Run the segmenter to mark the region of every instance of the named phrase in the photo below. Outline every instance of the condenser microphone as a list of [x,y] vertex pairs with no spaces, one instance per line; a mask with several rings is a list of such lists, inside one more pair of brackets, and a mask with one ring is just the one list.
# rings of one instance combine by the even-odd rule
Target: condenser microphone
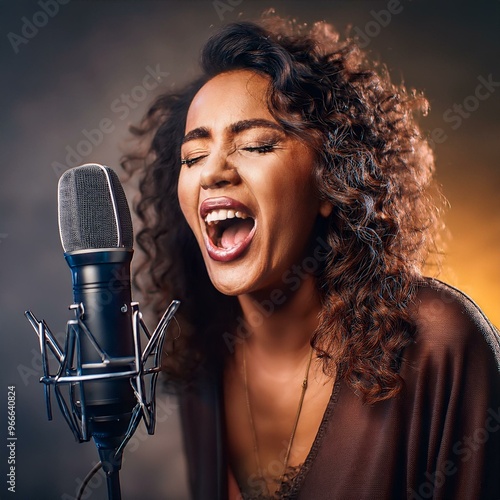
[[[125,194],[117,176],[112,169],[98,164],[88,164],[68,170],[61,176],[58,187],[58,207],[59,229],[65,258],[71,270],[73,289],[73,304],[69,307],[75,312],[75,318],[68,321],[64,346],[60,345],[43,319],[39,321],[30,310],[24,313],[39,337],[43,374],[40,380],[44,385],[48,418],[52,420],[51,388],[53,388],[59,408],[76,439],[81,442],[93,439],[98,449],[101,466],[106,475],[109,500],[121,500],[119,477],[123,450],[142,418],[149,434],[153,434],[155,427],[155,399],[156,383],[161,366],[163,344],[168,326],[180,304],[176,299],[171,302],[154,331],[151,335],[142,319],[138,303],[131,301],[130,267],[133,251],[133,235],[131,218]],[[47,349],[51,351],[58,365],[56,372],[52,374]],[[143,351],[141,345],[141,334],[148,339]],[[78,498],[82,497],[87,480],[82,485]],[[99,468],[93,468],[87,478],[96,473]],[[66,397],[62,388],[67,388]]]
[[[65,258],[71,270],[73,289],[73,303],[81,305],[83,323],[91,335],[81,337],[80,350],[82,375],[105,375],[123,371],[126,360],[130,358],[130,370],[133,370],[134,346],[132,327],[130,265],[133,252],[133,235],[131,218],[125,194],[116,174],[111,168],[95,164],[88,164],[66,171],[60,178],[58,188],[58,207],[59,229]],[[88,417],[90,435],[95,439],[123,439],[136,401],[128,378],[84,382],[80,398]],[[112,365],[113,357],[121,360],[120,365]],[[108,360],[102,360],[102,351],[107,354]]]

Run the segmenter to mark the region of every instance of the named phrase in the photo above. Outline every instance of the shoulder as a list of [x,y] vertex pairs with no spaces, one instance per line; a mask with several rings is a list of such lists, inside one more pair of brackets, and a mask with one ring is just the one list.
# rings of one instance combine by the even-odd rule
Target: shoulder
[[[499,464],[500,426],[500,338],[498,332],[478,306],[461,291],[434,279],[426,279],[419,287],[412,312],[416,327],[414,342],[405,349],[400,373],[404,382],[404,390],[394,404],[400,404],[409,428],[409,435],[415,432],[409,448],[415,451],[416,462],[420,451],[424,457],[433,457],[434,462],[430,471],[425,472],[425,478],[441,478],[433,484],[435,496],[441,498],[498,498],[500,485],[497,476],[491,475],[484,463],[496,468]],[[422,493],[422,484],[431,484],[419,479],[415,482]],[[425,471],[425,461],[416,466]]]
[[412,313],[416,327],[415,346],[419,353],[435,357],[452,355],[458,360],[467,357],[478,361],[486,359],[500,368],[500,338],[499,333],[480,308],[465,294],[459,290],[435,279],[427,279],[420,284]]
[[419,284],[413,314],[417,329],[415,339],[417,344],[426,344],[434,350],[460,351],[468,348],[479,349],[483,348],[492,352],[500,364],[500,339],[499,332],[488,319],[482,310],[463,292],[438,280],[429,278]]
[[500,336],[496,329],[477,305],[461,291],[434,279],[426,279],[419,287],[412,312],[416,328],[413,342],[403,351],[400,374],[405,384],[407,397],[423,398],[427,401],[448,401],[453,408],[462,405],[464,414],[472,411],[469,403],[475,402],[481,419],[486,407],[500,407]]

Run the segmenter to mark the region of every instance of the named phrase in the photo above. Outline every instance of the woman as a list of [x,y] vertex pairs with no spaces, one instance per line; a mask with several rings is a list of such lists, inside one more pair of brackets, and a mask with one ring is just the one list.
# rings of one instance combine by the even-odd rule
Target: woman
[[299,498],[303,499],[448,498],[500,498],[500,391],[498,334],[478,308],[460,292],[422,275],[422,267],[434,245],[438,211],[432,201],[433,156],[413,117],[414,111],[426,111],[426,99],[392,83],[384,69],[376,71],[352,41],[340,41],[330,26],[320,22],[306,33],[305,28],[273,17],[262,24],[240,23],[227,26],[209,40],[202,53],[202,76],[181,92],[160,96],[135,132],[147,144],[146,153],[129,156],[125,169],[142,168],[141,199],[137,207],[144,226],[138,238],[149,259],[141,275],[143,289],[153,292],[153,302],[159,312],[170,297],[182,300],[182,338],[165,366],[171,378],[179,383],[192,492],[195,498]]

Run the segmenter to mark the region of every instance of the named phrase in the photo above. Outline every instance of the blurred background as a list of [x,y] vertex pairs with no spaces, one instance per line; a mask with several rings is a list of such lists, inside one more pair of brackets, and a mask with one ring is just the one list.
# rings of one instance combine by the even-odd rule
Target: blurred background
[[[479,304],[494,323],[500,325],[500,169],[499,165],[500,115],[500,2],[442,2],[401,0],[255,1],[251,0],[145,1],[18,0],[0,2],[2,76],[0,80],[1,111],[0,244],[1,376],[6,403],[8,384],[16,387],[17,430],[16,498],[46,500],[73,500],[83,478],[98,458],[92,443],[77,444],[56,408],[53,423],[46,420],[42,387],[38,382],[41,366],[36,335],[22,315],[26,308],[47,321],[55,334],[62,335],[72,297],[70,273],[62,254],[57,225],[57,181],[64,169],[91,161],[107,164],[119,172],[119,160],[129,125],[137,122],[158,93],[184,83],[196,75],[199,50],[204,41],[223,24],[239,19],[254,19],[266,8],[275,7],[279,13],[309,23],[325,19],[343,32],[348,25],[366,49],[388,65],[394,80],[425,92],[431,103],[431,114],[420,122],[434,143],[439,181],[450,205],[446,218],[451,237],[440,278],[464,290]],[[127,450],[121,475],[123,499],[187,499],[187,492],[176,401],[162,394],[159,399],[157,435],[149,437],[141,426]],[[83,498],[94,500],[107,498],[102,477],[98,475]],[[4,479],[7,469],[5,445],[0,459]],[[7,485],[2,483],[0,497],[7,498]],[[6,412],[2,411],[2,428],[6,428]]]

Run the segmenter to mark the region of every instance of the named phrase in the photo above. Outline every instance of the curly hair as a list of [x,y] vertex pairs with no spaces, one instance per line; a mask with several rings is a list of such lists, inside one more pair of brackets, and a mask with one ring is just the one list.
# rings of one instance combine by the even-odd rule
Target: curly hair
[[180,164],[180,150],[188,107],[195,94],[209,79],[221,73],[239,69],[254,71],[269,77],[268,106],[273,116],[286,132],[308,143],[316,153],[315,176],[320,197],[333,205],[333,211],[326,223],[326,240],[331,249],[317,280],[323,306],[319,324],[311,342],[323,360],[325,373],[336,373],[369,403],[393,397],[402,389],[402,382],[398,374],[402,349],[412,341],[416,329],[411,311],[426,258],[437,248],[435,236],[440,214],[433,195],[433,155],[416,122],[415,112],[427,113],[428,104],[422,95],[392,83],[385,67],[372,63],[351,38],[342,41],[331,25],[321,22],[311,28],[273,16],[265,16],[260,23],[240,22],[226,25],[206,43],[201,56],[202,76],[180,92],[161,95],[151,107],[142,122],[131,131],[150,147],[125,158],[123,165],[129,173],[139,169],[141,198],[136,208],[143,225],[137,239],[148,258],[140,270],[142,289],[152,293],[152,302],[158,312],[169,297],[176,297],[184,301],[183,317],[190,333],[174,357],[178,374],[189,361],[198,363],[202,354],[219,364],[224,356],[220,332],[230,327],[238,310],[237,301],[216,291],[209,279],[197,244],[181,213],[176,193]]

